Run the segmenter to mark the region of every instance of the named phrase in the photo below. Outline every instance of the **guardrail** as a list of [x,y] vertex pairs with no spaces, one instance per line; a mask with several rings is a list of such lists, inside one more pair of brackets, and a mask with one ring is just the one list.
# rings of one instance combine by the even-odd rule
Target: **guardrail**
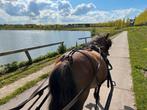
[[56,42],[58,43],[53,43],[39,46],[32,47],[30,48],[26,48],[15,50],[5,52],[1,52],[0,55],[0,56],[4,56],[17,53],[24,52],[25,52],[26,55],[29,61],[29,63],[32,63],[32,59],[29,53],[30,50],[33,50],[46,47],[57,45],[65,43],[63,42]]
[[92,37],[81,37],[83,38],[78,38],[78,40],[83,40],[84,39],[85,40],[85,44],[87,44],[87,39]]

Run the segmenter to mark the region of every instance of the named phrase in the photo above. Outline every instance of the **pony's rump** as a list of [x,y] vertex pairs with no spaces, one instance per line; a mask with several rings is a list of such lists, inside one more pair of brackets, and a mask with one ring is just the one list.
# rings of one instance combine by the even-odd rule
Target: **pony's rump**
[[[72,74],[71,66],[69,62],[69,61],[66,60],[64,61],[55,68],[52,72],[50,77],[49,84],[51,96],[52,97],[51,100],[49,107],[49,110],[60,110],[70,102],[74,97],[77,93],[75,83],[73,79]],[[71,110],[77,110],[73,108],[75,107],[72,107]]]

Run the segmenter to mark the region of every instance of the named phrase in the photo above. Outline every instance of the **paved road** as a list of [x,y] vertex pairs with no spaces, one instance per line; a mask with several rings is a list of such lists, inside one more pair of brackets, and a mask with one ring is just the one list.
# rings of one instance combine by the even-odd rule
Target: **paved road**
[[[114,92],[112,99],[111,105],[110,106],[110,110],[136,110],[135,106],[134,105],[134,98],[132,90],[132,85],[131,70],[129,56],[128,45],[127,36],[127,32],[122,32],[122,33],[117,36],[117,37],[113,39],[113,44],[110,53],[111,56],[109,58],[114,68],[111,72],[113,80],[116,81],[117,86],[115,87]],[[6,104],[2,106],[0,106],[0,110],[7,110],[10,108],[15,106],[19,103],[27,98],[34,90],[37,86],[34,87],[26,91],[22,94],[13,99]],[[83,110],[94,110],[95,103],[93,96],[93,89],[91,89],[89,96],[86,101],[84,106]],[[100,102],[101,106],[100,106],[99,110],[102,110],[104,104],[106,100],[109,90],[106,86],[106,84],[104,83],[101,89],[100,94]],[[47,110],[48,102],[47,100],[42,109],[40,110]],[[25,106],[23,110],[27,110],[25,109],[32,103],[30,102],[29,104]],[[46,90],[45,94],[47,92]],[[47,81],[46,84],[48,83]]]
[[[127,36],[127,31],[123,32],[113,39],[113,43],[112,47],[110,51],[110,55],[111,55],[109,58],[112,65],[113,65],[113,69],[111,72],[113,80],[116,82],[116,87],[115,87],[113,95],[112,100],[110,107],[110,110],[136,110],[134,100],[134,96],[132,90],[132,84],[131,69],[129,57],[128,43]],[[93,97],[93,90],[94,92],[93,88],[90,92],[89,96],[85,104],[85,106],[84,110],[94,110],[95,103],[94,103],[95,101]],[[106,85],[106,83],[104,83],[101,89],[100,94],[100,102],[103,107],[106,101],[109,90]],[[100,107],[100,110],[101,110],[102,107]]]

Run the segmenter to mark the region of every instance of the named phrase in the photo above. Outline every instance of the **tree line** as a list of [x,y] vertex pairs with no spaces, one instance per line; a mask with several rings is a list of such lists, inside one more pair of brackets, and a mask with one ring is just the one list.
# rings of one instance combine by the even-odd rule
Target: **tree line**
[[138,15],[135,19],[135,25],[147,25],[147,10],[146,8],[143,12]]
[[122,28],[130,25],[130,19],[119,19],[117,20],[112,21],[101,23],[91,24],[91,27],[111,27]]
[[0,29],[19,29],[17,30],[21,29],[25,29],[23,30],[28,29],[34,29],[49,30],[61,30],[71,28],[76,28],[83,27],[81,28],[88,27],[111,27],[122,28],[127,26],[131,23],[129,23],[129,19],[125,20],[126,19],[121,20],[123,19],[117,19],[119,20],[112,21],[101,23],[95,23],[89,24],[91,23],[87,24],[66,24],[68,25],[61,24],[49,25],[45,25],[39,24],[41,25],[31,24],[23,24],[25,25],[17,24],[14,25],[10,24],[6,24],[0,25]]

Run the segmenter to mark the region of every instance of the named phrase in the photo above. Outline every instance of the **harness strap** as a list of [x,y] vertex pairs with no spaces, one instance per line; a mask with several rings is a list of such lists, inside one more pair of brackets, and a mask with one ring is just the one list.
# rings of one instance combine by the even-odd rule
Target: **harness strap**
[[[17,106],[9,110],[17,110],[21,109],[24,105],[32,99],[37,95],[39,94],[41,96],[43,94],[41,94],[44,90],[45,89],[49,86],[48,85],[43,88],[39,91],[40,87],[41,88],[48,78],[47,78],[40,84],[42,85],[39,85],[37,89],[32,93],[30,97],[21,103]],[[30,108],[32,106],[31,104]],[[34,102],[34,104],[35,104],[35,103]]]
[[[108,70],[108,72],[107,83],[109,88],[109,82],[111,87],[107,100],[107,102],[106,102],[104,110],[109,110],[110,103],[112,98],[114,88],[114,84],[115,84],[113,80],[112,82],[111,73],[110,75],[110,70],[112,70],[112,66],[107,58],[108,57],[103,57],[105,62],[106,62]],[[87,89],[88,89],[88,88],[94,79],[96,77],[92,77],[94,78],[87,84],[88,85],[84,87],[86,88],[81,89],[79,93],[61,110],[68,110],[76,103],[83,92]],[[72,56],[75,52],[79,52],[83,54],[89,59],[92,64],[93,65],[93,62],[91,60],[86,54],[78,50],[75,50],[70,52],[71,54],[71,56],[70,56],[72,59]],[[95,110],[97,109],[98,99],[98,95],[96,98],[96,105]],[[98,70],[100,65],[99,64],[97,69],[96,69],[93,67],[95,66],[91,66],[94,68],[94,71],[95,69],[94,74],[96,70],[97,70]],[[97,86],[100,86],[99,82],[98,84],[97,82]],[[97,77],[96,80],[98,81]],[[100,50],[99,48],[98,50]]]
[[107,102],[106,102],[104,110],[109,110],[110,105],[113,93],[114,87],[111,75],[110,76],[110,71],[108,71],[109,76],[109,80],[111,88],[107,99]]
[[105,57],[105,61],[107,65],[108,74],[107,77],[107,86],[109,89],[110,78],[111,80],[110,76],[111,78],[110,70],[114,69],[113,68],[108,59],[106,58]]
[[108,73],[107,80],[107,86],[109,89],[109,84],[110,82],[110,86],[111,88],[106,102],[104,110],[109,110],[110,105],[112,98],[114,87],[115,85],[116,87],[116,84],[112,79],[110,72],[110,70],[114,69],[113,68],[108,59],[106,58],[105,60],[107,64]]
[[[9,110],[17,110],[22,108],[23,106],[37,95],[39,94],[39,98],[37,98],[37,100],[32,104],[30,108],[32,108],[32,107],[37,101],[43,93],[43,92],[48,86],[48,85],[43,88],[39,91],[39,89],[40,89],[47,79],[46,77],[46,80],[45,79],[43,83],[41,83],[41,84],[32,94],[29,98],[21,103],[16,107]],[[114,80],[113,82],[111,76],[109,69],[110,70],[112,69],[112,65],[110,63],[108,59],[105,61],[107,61],[108,67],[108,83],[110,83],[111,87],[111,89],[109,93],[109,95],[107,99],[107,101],[105,105],[105,109],[103,110],[108,110],[109,108],[112,97],[114,86],[115,82],[114,84]],[[65,106],[62,110],[68,110],[76,103],[83,92],[87,89],[88,89],[88,88],[94,79],[96,77],[92,77],[94,78],[84,87],[86,88],[81,89],[79,93],[71,100],[73,101],[69,101],[71,102]],[[96,75],[96,71],[100,70],[99,69],[100,64],[99,63],[95,69],[94,66],[93,61],[89,58],[90,57],[81,51],[77,50],[72,50],[68,55],[69,61],[72,65],[73,59],[72,61],[72,56],[75,52],[79,52],[86,56],[88,58],[92,65],[94,71],[94,75]],[[43,104],[46,100],[49,94],[50,94],[50,90],[47,95],[45,97],[42,102],[36,109],[36,110],[40,109]],[[96,106],[98,102],[99,101],[96,101]],[[97,85],[99,85],[100,86],[98,82]],[[97,77],[96,80],[98,81]]]
[[[90,48],[96,51],[101,54],[101,55],[106,63],[108,72],[107,79],[107,86],[109,89],[109,82],[111,87],[107,100],[107,102],[106,102],[104,110],[109,110],[110,103],[112,98],[114,87],[115,85],[116,87],[116,83],[113,81],[112,80],[111,73],[110,75],[110,70],[114,69],[113,68],[107,57],[108,56],[102,53],[100,48],[95,46],[96,45],[92,45]],[[96,105],[98,105],[98,101],[99,95],[98,96],[99,90],[101,85],[96,84],[98,85],[97,86],[94,95],[95,93],[96,99],[96,103],[95,110],[97,110],[98,106]]]
[[35,110],[40,110],[40,109],[44,103],[47,99],[50,93],[51,92],[48,92],[43,100],[40,104]]
[[[69,103],[61,110],[69,110],[78,100],[82,93],[86,92],[84,91],[88,89],[95,78],[96,77],[92,77],[94,78],[82,89],[80,91]],[[91,63],[94,70],[94,76],[97,76],[96,75],[96,71],[100,70],[99,69],[100,64],[97,65],[96,70],[94,67],[94,63],[93,62],[88,55],[81,51],[77,50],[73,52],[72,55],[76,52],[79,52],[88,58],[88,59]]]
[[93,77],[93,80],[92,80],[87,84],[88,85],[84,87],[86,88],[81,89],[79,93],[71,100],[73,101],[69,101],[71,102],[67,104],[62,110],[68,110],[76,103],[83,92],[85,92],[86,89],[88,89],[94,79]]

